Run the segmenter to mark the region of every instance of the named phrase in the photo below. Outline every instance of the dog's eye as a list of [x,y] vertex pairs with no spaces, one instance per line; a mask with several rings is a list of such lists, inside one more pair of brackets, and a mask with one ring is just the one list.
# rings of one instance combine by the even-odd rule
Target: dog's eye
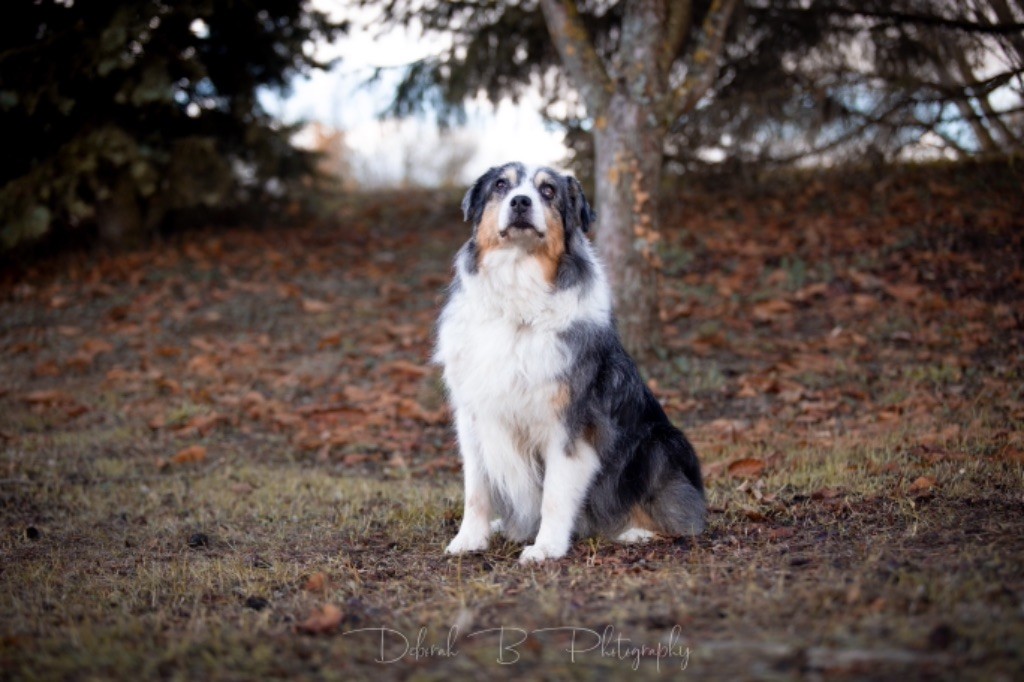
[[508,189],[509,184],[507,180],[503,178],[496,180],[494,187],[496,191],[502,192]]
[[549,200],[554,199],[556,192],[554,187],[548,184],[543,184],[539,189],[540,194],[544,199]]

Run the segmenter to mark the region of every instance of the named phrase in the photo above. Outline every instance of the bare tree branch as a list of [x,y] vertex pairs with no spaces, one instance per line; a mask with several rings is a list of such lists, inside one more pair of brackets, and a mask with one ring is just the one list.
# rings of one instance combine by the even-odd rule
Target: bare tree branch
[[726,32],[733,13],[737,4],[737,0],[713,0],[703,22],[698,45],[691,55],[688,64],[687,76],[681,86],[676,89],[673,99],[674,105],[668,113],[668,117],[677,117],[692,110],[704,95],[710,90],[718,75],[720,67],[720,58],[724,50]]
[[596,51],[584,25],[572,0],[539,0],[548,30],[571,80],[580,92],[587,107],[592,112],[597,112],[606,107],[613,85]]
[[979,82],[972,67],[963,51],[957,51],[954,56],[955,63],[961,75],[961,79],[965,85],[965,91],[971,93],[975,98],[985,118],[985,122],[1001,139],[1000,141],[1008,147],[1021,147],[1021,140],[1014,134],[1000,117],[996,116],[988,96],[989,92],[982,88],[977,88]]
[[666,38],[661,52],[660,65],[662,73],[668,73],[677,54],[684,48],[693,24],[693,0],[676,0],[669,2],[669,13],[666,30]]
[[1024,31],[1024,23],[1014,22],[988,23],[980,23],[964,19],[944,17],[935,15],[917,14],[909,12],[851,9],[838,7],[828,9],[832,15],[845,17],[878,19],[897,25],[912,25],[938,27],[972,33],[992,35],[1017,35]]

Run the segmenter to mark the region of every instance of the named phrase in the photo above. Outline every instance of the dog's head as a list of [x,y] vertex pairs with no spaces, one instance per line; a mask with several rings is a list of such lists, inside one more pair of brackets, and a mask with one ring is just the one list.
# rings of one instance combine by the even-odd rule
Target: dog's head
[[545,262],[545,270],[557,271],[558,261],[575,235],[588,232],[595,216],[577,179],[545,167],[533,168],[515,162],[490,169],[479,178],[465,195],[462,204],[465,219],[473,223],[474,236],[481,256],[494,249],[515,248],[534,254]]

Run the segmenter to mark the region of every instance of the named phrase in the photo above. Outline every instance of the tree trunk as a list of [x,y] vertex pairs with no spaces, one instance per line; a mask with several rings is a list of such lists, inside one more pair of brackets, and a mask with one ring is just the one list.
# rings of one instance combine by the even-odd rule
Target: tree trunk
[[615,311],[624,346],[636,357],[645,358],[661,345],[661,329],[658,300],[658,204],[664,136],[670,120],[695,106],[716,79],[726,28],[738,0],[712,0],[705,14],[696,48],[691,51],[685,82],[673,91],[668,77],[677,54],[689,43],[694,14],[692,0],[632,0],[624,5],[616,52],[602,62],[578,13],[575,0],[539,0],[547,27],[570,80],[579,91],[594,124],[597,221],[596,234],[597,250],[605,264],[615,300]]
[[607,110],[595,123],[595,173],[597,222],[596,233],[597,250],[605,265],[614,297],[616,319],[625,348],[638,359],[644,359],[662,344],[658,299],[658,200],[661,171],[663,131],[649,123],[650,116],[643,107],[627,96],[618,94],[611,97]]

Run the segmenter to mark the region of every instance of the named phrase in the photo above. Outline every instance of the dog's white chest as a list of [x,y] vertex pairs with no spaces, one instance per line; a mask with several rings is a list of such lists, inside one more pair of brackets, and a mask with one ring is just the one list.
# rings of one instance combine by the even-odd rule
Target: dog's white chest
[[564,374],[566,362],[566,349],[556,327],[526,323],[504,317],[480,317],[479,311],[469,310],[464,301],[453,301],[453,309],[447,311],[439,331],[438,358],[444,363],[446,380],[457,403],[465,406],[472,405],[474,412],[514,415],[528,419],[537,412],[550,411],[552,396],[557,387],[557,382]]
[[562,334],[575,319],[574,310],[565,306],[562,295],[551,292],[538,271],[531,268],[529,261],[488,262],[490,268],[454,294],[443,313],[438,332],[437,358],[445,367],[445,378],[457,407],[479,414],[500,415],[524,424],[552,419],[552,400],[566,371],[568,352]]

